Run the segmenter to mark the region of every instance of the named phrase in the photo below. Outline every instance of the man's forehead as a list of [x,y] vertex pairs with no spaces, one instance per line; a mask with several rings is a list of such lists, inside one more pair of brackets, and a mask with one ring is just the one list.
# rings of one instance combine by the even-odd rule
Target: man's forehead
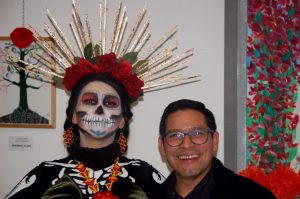
[[187,130],[191,130],[195,128],[207,128],[207,124],[205,116],[202,112],[196,110],[190,109],[185,109],[183,110],[179,110],[170,114],[167,118],[166,123],[166,128],[171,128],[176,129],[177,127],[180,129]]

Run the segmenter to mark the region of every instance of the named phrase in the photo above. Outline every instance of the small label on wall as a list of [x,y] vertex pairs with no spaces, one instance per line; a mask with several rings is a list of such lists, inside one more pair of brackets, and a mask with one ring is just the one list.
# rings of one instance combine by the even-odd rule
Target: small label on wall
[[32,150],[33,144],[33,137],[16,136],[9,136],[9,150],[20,151],[28,151]]

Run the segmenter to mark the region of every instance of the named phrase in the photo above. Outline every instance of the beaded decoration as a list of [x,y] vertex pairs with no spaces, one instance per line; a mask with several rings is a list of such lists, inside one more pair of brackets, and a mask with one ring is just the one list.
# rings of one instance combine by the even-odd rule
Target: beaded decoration
[[70,147],[72,144],[74,140],[73,127],[69,127],[64,133],[63,136],[64,140],[64,144],[68,147]]
[[126,152],[127,146],[127,140],[123,133],[120,133],[118,140],[118,142],[120,146],[120,150],[121,154],[124,154]]

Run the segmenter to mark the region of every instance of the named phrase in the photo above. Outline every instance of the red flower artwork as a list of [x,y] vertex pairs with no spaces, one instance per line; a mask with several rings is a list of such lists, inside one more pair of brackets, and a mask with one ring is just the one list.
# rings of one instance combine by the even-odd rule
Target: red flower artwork
[[300,73],[300,64],[299,60],[300,56],[300,4],[296,1],[290,1],[248,0],[248,17],[247,21],[248,25],[247,52],[247,75],[249,91],[247,97],[246,117],[247,131],[247,164],[258,166],[268,173],[272,172],[277,164],[283,164],[288,166],[297,155],[296,130],[299,120],[299,116],[295,113],[296,101],[298,97],[298,88]]
[[25,48],[29,46],[34,40],[33,34],[29,29],[22,27],[18,27],[20,28],[15,28],[10,35],[10,39],[12,40],[13,44],[19,48]]

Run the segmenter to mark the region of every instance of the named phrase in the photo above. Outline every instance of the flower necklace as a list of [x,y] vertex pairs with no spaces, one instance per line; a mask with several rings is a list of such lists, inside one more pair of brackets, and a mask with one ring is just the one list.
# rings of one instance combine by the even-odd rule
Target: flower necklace
[[85,180],[83,181],[93,193],[95,193],[92,199],[119,199],[119,197],[115,195],[111,192],[113,184],[120,180],[116,177],[123,173],[119,170],[121,170],[121,166],[119,166],[119,159],[120,155],[119,154],[114,163],[113,169],[112,167],[110,174],[107,178],[107,180],[105,186],[107,190],[103,192],[99,188],[99,184],[95,178],[91,178],[89,174],[90,174],[90,169],[85,166],[82,162],[78,162],[78,165],[74,168],[79,171],[80,176],[84,178]]

